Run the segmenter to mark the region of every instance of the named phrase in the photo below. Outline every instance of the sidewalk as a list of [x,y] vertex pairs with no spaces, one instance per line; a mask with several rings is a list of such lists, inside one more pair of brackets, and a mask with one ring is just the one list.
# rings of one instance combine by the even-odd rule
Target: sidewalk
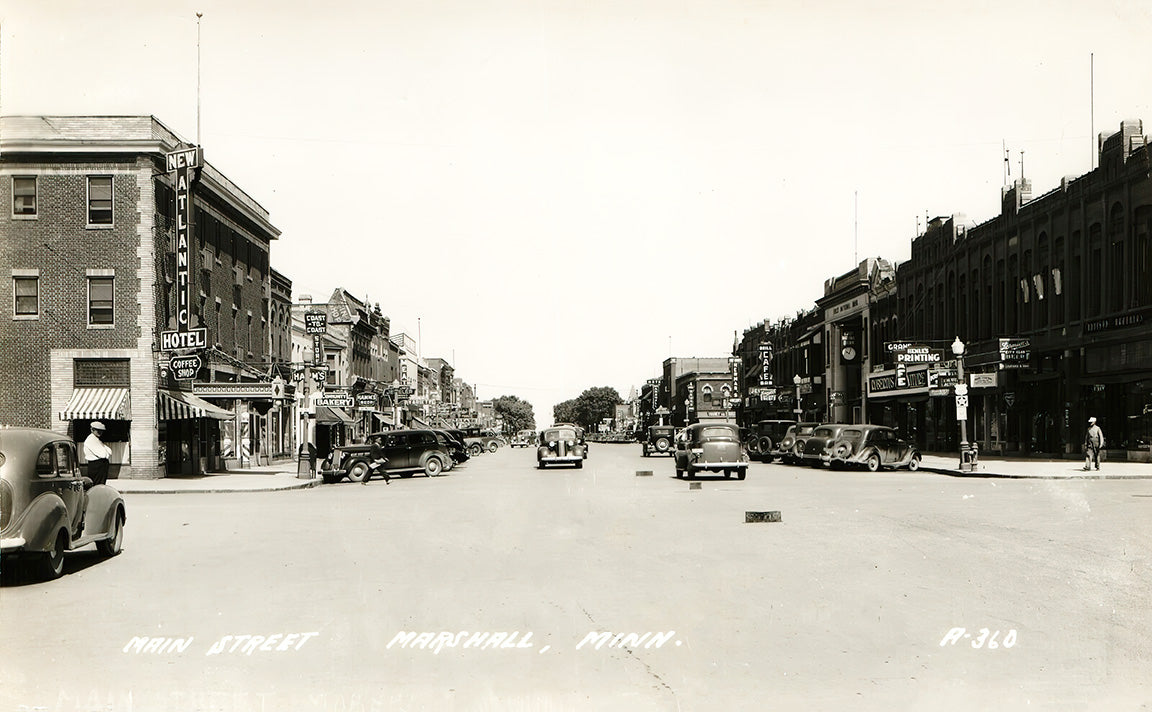
[[229,492],[264,492],[302,489],[317,486],[322,480],[318,477],[311,479],[297,479],[296,461],[286,461],[269,465],[218,473],[212,473],[195,476],[172,476],[156,479],[110,479],[107,484],[124,494],[220,493]]
[[980,457],[974,472],[961,472],[959,468],[959,454],[927,453],[923,456],[921,467],[924,471],[958,477],[1058,479],[1152,479],[1152,463],[1135,462],[1123,460],[1101,462],[1101,470],[1083,471],[1083,460]]

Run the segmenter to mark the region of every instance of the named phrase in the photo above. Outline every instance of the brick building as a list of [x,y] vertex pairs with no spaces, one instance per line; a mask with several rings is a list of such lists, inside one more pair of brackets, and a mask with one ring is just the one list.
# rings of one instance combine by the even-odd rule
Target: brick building
[[[258,457],[269,410],[283,397],[283,384],[245,362],[271,362],[268,318],[270,294],[269,246],[280,235],[264,209],[208,163],[194,171],[191,193],[194,214],[187,262],[177,264],[174,174],[167,171],[164,154],[189,146],[154,117],[36,117],[0,117],[0,193],[9,205],[0,210],[0,273],[12,286],[0,290],[0,313],[5,323],[0,340],[0,422],[51,428],[83,441],[93,420],[104,420],[113,454],[112,476],[149,478],[214,469]],[[187,277],[191,328],[206,328],[207,346],[198,352],[203,364],[192,380],[177,380],[167,367],[171,353],[161,352],[161,331],[174,329],[178,282]]]

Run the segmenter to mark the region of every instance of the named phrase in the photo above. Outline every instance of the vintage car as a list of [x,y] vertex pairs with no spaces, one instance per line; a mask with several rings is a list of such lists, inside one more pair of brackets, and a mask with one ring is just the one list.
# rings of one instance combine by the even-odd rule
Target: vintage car
[[372,459],[371,453],[373,440],[381,445],[386,462],[383,467],[389,475],[396,474],[402,477],[409,477],[421,471],[430,477],[439,475],[451,466],[452,458],[451,453],[432,430],[409,430],[405,429],[370,434],[364,443],[351,444],[336,447],[331,456],[318,468],[324,482],[336,482],[346,477],[353,482],[361,482],[369,475]]
[[520,430],[512,439],[510,443],[510,448],[521,447],[530,447],[536,445],[536,432],[533,430]]
[[484,452],[496,452],[506,441],[493,430],[476,427],[453,430],[453,434],[459,434],[463,439],[470,455],[477,456]]
[[665,454],[670,455],[674,455],[673,444],[675,433],[675,428],[670,425],[655,425],[648,428],[647,436],[642,445],[643,456],[647,457],[654,453],[663,455]]
[[843,431],[852,426],[845,424],[825,423],[815,429],[805,442],[801,458],[803,464],[819,468],[828,464],[833,445],[839,438]]
[[99,552],[110,557],[121,552],[126,515],[124,501],[117,490],[106,484],[93,485],[92,480],[82,475],[75,444],[67,437],[49,430],[29,428],[0,428],[0,551],[5,569],[10,561],[23,560],[32,565],[41,578],[56,579],[64,573],[64,552],[94,543]]
[[442,445],[448,452],[451,458],[451,462],[446,469],[450,469],[454,466],[470,459],[470,456],[462,440],[458,439],[448,431],[441,429],[433,429]]
[[782,456],[777,454],[776,449],[791,427],[797,423],[793,420],[769,420],[760,421],[753,426],[746,442],[749,453],[752,458],[767,462],[771,462],[775,457]]
[[734,472],[740,480],[745,479],[749,462],[748,454],[740,439],[738,426],[731,423],[697,423],[688,426],[677,435],[675,445],[674,457],[676,476],[680,477],[685,474],[690,477],[701,471],[722,472],[729,478]]
[[582,468],[583,462],[587,457],[587,445],[583,430],[578,426],[571,424],[556,424],[540,432],[538,440],[537,456],[538,468],[542,469],[551,464],[570,464],[577,468]]
[[817,422],[800,422],[789,427],[783,437],[772,451],[772,457],[778,457],[786,464],[801,464],[805,442],[821,424]]
[[852,467],[863,467],[870,471],[875,472],[883,468],[895,468],[906,467],[911,470],[918,470],[922,457],[918,449],[912,444],[900,438],[894,429],[888,427],[875,425],[859,425],[845,428],[838,436],[827,457],[828,464],[833,468]]

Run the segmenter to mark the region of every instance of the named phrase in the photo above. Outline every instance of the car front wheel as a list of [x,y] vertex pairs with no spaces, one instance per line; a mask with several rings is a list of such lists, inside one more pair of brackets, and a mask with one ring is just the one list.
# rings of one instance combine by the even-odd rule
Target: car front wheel
[[478,444],[473,444],[469,447],[469,451],[471,455],[476,456],[480,455],[484,449]]
[[489,453],[494,453],[499,449],[499,444],[494,441],[489,443],[488,448]]
[[908,469],[911,471],[916,471],[919,469],[921,462],[921,456],[917,454],[918,455],[913,455],[908,464]]
[[426,475],[430,477],[438,476],[443,471],[443,465],[441,461],[438,457],[429,457],[425,464],[424,470]]
[[352,466],[348,472],[348,478],[353,482],[361,482],[365,480],[369,473],[370,468],[366,462],[359,461]]
[[878,454],[872,453],[866,461],[866,467],[868,471],[873,472],[879,471],[881,464],[881,460]]
[[96,546],[99,552],[105,556],[112,557],[120,553],[122,547],[124,515],[118,508],[113,517],[112,528],[107,539],[97,542]]

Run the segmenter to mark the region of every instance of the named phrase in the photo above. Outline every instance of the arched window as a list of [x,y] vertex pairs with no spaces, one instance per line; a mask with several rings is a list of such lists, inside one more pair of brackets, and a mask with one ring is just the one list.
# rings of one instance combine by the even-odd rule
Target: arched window
[[705,384],[701,389],[701,402],[702,406],[709,407],[713,405],[713,386]]

